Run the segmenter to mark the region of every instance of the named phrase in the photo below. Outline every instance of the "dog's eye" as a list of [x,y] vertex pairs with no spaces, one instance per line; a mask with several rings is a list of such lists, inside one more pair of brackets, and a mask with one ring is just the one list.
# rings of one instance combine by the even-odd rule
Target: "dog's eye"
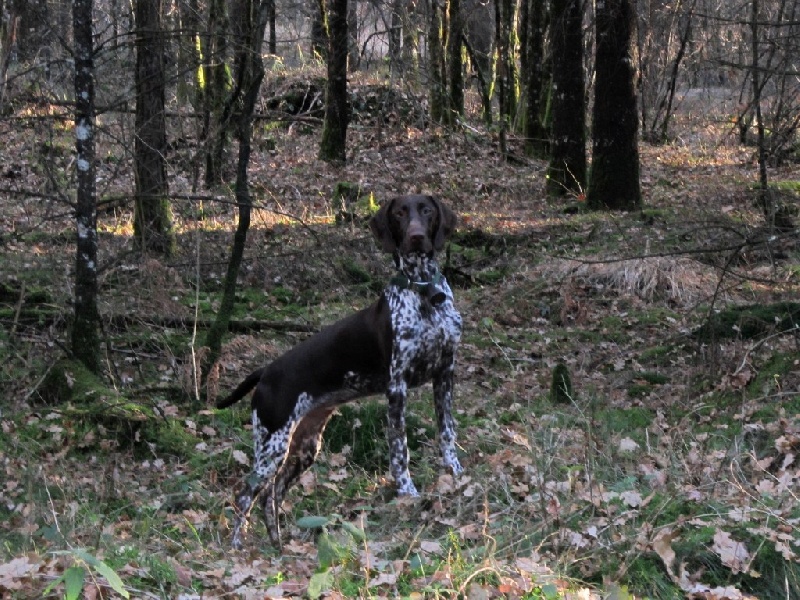
[[428,205],[422,205],[420,209],[420,213],[425,216],[430,216],[434,211],[432,207]]

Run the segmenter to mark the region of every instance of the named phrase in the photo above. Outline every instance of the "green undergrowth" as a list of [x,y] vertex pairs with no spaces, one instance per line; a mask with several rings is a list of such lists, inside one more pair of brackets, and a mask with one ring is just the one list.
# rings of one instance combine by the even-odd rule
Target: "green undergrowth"
[[[312,491],[292,490],[282,518],[287,536],[329,555],[328,563],[318,563],[315,584],[351,597],[366,594],[374,577],[387,577],[398,595],[417,593],[432,597],[496,588],[506,571],[476,573],[485,561],[510,565],[533,556],[545,557],[561,578],[602,586],[604,581],[616,581],[637,597],[678,598],[683,594],[671,572],[683,565],[709,586],[732,586],[762,598],[787,587],[795,594],[799,578],[795,563],[784,560],[770,534],[773,524],[800,518],[797,507],[787,509],[785,493],[765,487],[759,494],[759,511],[752,511],[725,490],[773,477],[747,461],[748,455],[780,466],[783,457],[776,448],[778,412],[750,417],[747,430],[741,424],[742,398],[720,396],[700,407],[612,406],[603,398],[584,391],[565,403],[552,403],[545,396],[500,409],[488,404],[483,413],[470,410],[458,415],[462,457],[468,472],[465,481],[447,480],[438,465],[435,420],[428,390],[410,402],[407,420],[412,471],[424,498],[407,506],[396,499],[387,476],[386,405],[380,398],[342,407],[329,424]],[[42,485],[42,474],[28,469],[15,482],[15,500],[34,507],[25,518],[5,504],[0,516],[16,530],[26,528],[29,535],[4,535],[4,556],[64,549],[71,545],[89,547],[119,574],[130,589],[140,586],[169,596],[205,584],[177,576],[186,549],[203,548],[213,558],[226,543],[231,491],[249,469],[233,458],[234,451],[251,456],[246,410],[189,410],[185,404],[179,414],[155,411],[143,421],[127,446],[119,446],[116,433],[105,427],[99,432],[71,409],[43,407],[36,417],[5,419],[18,445],[0,450],[13,464],[34,453],[53,463],[60,476]],[[734,572],[714,549],[721,532],[746,546],[752,559],[746,572]],[[372,545],[383,561],[400,561],[398,574],[379,568],[366,577],[358,554]],[[564,587],[553,579],[535,579],[525,598],[556,598]],[[266,557],[278,556],[269,546],[256,514],[246,544]],[[675,561],[667,567],[654,539],[668,530]],[[762,387],[793,362],[779,356],[764,369]],[[296,524],[308,516],[324,516],[328,538]],[[97,477],[77,476],[76,464],[96,464]],[[664,384],[660,374],[643,371],[639,379],[657,387]],[[365,532],[363,541],[345,536],[353,521]],[[48,506],[75,507],[53,516]],[[120,472],[120,456],[129,464]]]
[[711,341],[727,338],[751,339],[771,333],[793,329],[798,327],[800,323],[800,303],[794,302],[779,302],[771,304],[760,304],[731,307],[714,314],[699,328],[694,332],[694,336],[700,341]]

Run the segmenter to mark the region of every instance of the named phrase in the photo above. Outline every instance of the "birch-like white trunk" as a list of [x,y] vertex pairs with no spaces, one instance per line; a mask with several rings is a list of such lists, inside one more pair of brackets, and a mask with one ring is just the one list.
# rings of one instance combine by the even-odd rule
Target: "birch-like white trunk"
[[71,336],[71,348],[74,356],[94,372],[100,371],[99,348],[99,321],[97,305],[97,217],[95,171],[95,138],[94,53],[92,30],[93,0],[73,0],[73,26],[75,50],[75,121],[77,162],[77,194],[75,210],[77,232],[75,282],[74,319]]

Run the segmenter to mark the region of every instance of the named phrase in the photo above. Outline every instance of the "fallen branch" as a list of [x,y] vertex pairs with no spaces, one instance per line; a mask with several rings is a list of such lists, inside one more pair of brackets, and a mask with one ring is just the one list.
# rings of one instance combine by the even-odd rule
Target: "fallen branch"
[[[195,327],[199,329],[209,329],[214,322],[209,319],[196,319],[192,317],[170,316],[153,316],[143,317],[124,314],[105,316],[104,321],[114,328],[125,329],[138,325],[147,324],[145,325],[174,329],[187,329]],[[236,333],[250,333],[271,330],[285,332],[315,333],[319,327],[304,323],[275,321],[239,320],[230,320],[228,327],[228,331]]]

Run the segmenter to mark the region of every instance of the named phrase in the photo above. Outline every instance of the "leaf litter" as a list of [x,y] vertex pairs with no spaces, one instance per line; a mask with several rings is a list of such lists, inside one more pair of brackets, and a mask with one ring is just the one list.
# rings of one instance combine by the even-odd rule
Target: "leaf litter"
[[[700,170],[691,145],[642,146],[643,186],[653,219],[564,214],[563,203],[545,198],[542,162],[516,167],[499,160],[493,140],[409,127],[379,129],[362,125],[351,130],[351,162],[341,170],[315,160],[315,137],[289,130],[272,154],[255,152],[251,177],[258,203],[241,285],[263,290],[263,305],[299,304],[302,310],[279,317],[320,325],[367,303],[374,293],[349,282],[331,256],[351,256],[372,277],[385,279],[388,268],[359,227],[334,228],[328,198],[336,181],[355,180],[379,199],[406,191],[437,192],[462,215],[462,237],[455,238],[448,261],[467,328],[460,353],[457,417],[468,476],[456,478],[437,472],[433,439],[414,452],[415,474],[425,489],[423,502],[394,498],[388,472],[367,472],[346,452],[325,452],[284,504],[286,542],[281,556],[267,548],[260,525],[254,525],[244,552],[227,549],[232,490],[247,473],[250,454],[246,415],[225,416],[189,405],[196,389],[190,350],[167,340],[172,331],[156,324],[158,316],[194,317],[195,268],[199,266],[201,293],[220,281],[235,210],[224,192],[202,223],[183,218],[190,206],[177,205],[185,244],[173,262],[130,259],[112,263],[131,249],[129,213],[101,217],[104,274],[101,311],[107,316],[126,312],[140,320],[139,341],[113,337],[111,356],[124,390],[152,402],[177,430],[155,439],[138,430],[127,447],[101,425],[91,431],[57,407],[38,406],[33,395],[41,366],[58,354],[64,331],[56,324],[44,329],[27,325],[19,331],[22,353],[11,360],[12,408],[0,414],[3,436],[17,445],[0,444],[0,531],[7,540],[0,558],[0,593],[35,597],[71,565],[57,550],[87,547],[123,578],[133,597],[231,597],[251,598],[300,596],[315,588],[325,597],[525,597],[600,598],[605,582],[622,582],[649,555],[686,596],[711,600],[750,598],[735,576],[758,577],[754,561],[768,547],[786,563],[798,564],[798,463],[800,367],[762,379],[772,357],[797,353],[791,334],[755,341],[735,339],[703,348],[686,336],[704,318],[710,302],[737,303],[797,296],[798,282],[786,260],[771,263],[753,251],[730,265],[731,276],[721,280],[720,264],[704,255],[669,255],[684,239],[690,251],[713,251],[704,224],[720,219],[740,237],[754,235],[760,219],[742,188],[754,177],[750,151],[728,143],[711,144]],[[40,201],[4,199],[4,257],[11,283],[30,273],[48,273],[53,302],[67,306],[72,245],[55,235],[72,227],[68,218],[54,219]],[[293,345],[304,333],[264,333],[230,337],[204,403],[236,385],[242,374]],[[320,570],[318,533],[294,526],[297,517],[338,514],[329,527],[330,542],[347,550],[329,570]],[[568,407],[547,404],[550,370],[561,361],[569,367],[576,395]],[[9,129],[3,159],[25,155],[19,133]],[[420,392],[410,406],[432,430],[427,392]],[[697,555],[714,556],[724,577],[712,578]],[[100,575],[86,596],[111,593]],[[22,165],[22,185],[37,186],[36,174]],[[781,239],[781,252],[797,253],[797,239]],[[364,543],[347,538],[349,526],[366,531]],[[180,175],[171,184],[177,196],[190,179]],[[608,583],[605,590],[620,597],[626,593]],[[775,175],[797,179],[796,168]],[[29,241],[41,231],[50,241]],[[726,136],[708,128],[703,135]]]

